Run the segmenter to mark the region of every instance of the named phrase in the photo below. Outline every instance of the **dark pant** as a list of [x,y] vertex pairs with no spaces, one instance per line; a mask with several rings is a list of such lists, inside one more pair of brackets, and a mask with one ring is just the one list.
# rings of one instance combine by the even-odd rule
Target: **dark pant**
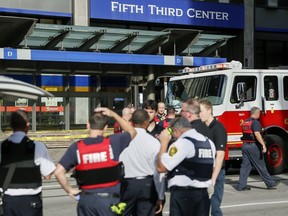
[[127,203],[126,208],[123,215],[126,216],[134,215],[141,216],[155,216],[155,207],[157,199],[157,194],[156,189],[154,183],[153,177],[148,177],[150,178],[142,179],[124,179],[121,185],[121,201]]
[[200,188],[184,187],[180,187],[174,186],[170,188],[171,193],[170,200],[170,216],[208,216],[209,214],[210,206],[210,202],[208,193],[207,188]]
[[118,203],[120,198],[112,195],[112,194],[107,196],[103,196],[96,193],[86,193],[82,192],[80,196],[80,199],[78,203],[77,210],[77,215],[80,216],[115,216],[116,214],[111,211],[111,205]]
[[252,164],[255,167],[262,179],[268,188],[274,184],[274,180],[273,180],[268,172],[263,156],[263,154],[261,150],[257,145],[256,143],[243,143],[242,150],[242,154],[243,154],[239,180],[239,186],[238,184],[239,189],[243,189],[247,184],[247,180],[252,168]]
[[3,198],[3,211],[5,216],[42,216],[43,214],[42,195],[40,194],[36,194],[38,195],[34,195],[14,196],[4,195]]
[[222,212],[221,208],[220,208],[224,192],[225,174],[225,169],[223,168],[220,172],[216,180],[216,183],[214,187],[214,192],[211,198],[211,215],[214,216],[221,216],[223,215]]

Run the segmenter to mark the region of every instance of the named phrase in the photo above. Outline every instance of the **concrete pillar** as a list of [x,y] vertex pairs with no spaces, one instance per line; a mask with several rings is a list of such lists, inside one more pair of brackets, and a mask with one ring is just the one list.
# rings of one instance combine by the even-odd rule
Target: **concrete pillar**
[[89,117],[89,112],[88,114],[89,106],[89,99],[85,97],[86,98],[82,98],[78,97],[76,98],[75,99],[75,114],[74,112],[75,118],[75,124],[86,124]]
[[[37,119],[36,112],[36,101],[33,101],[32,110],[32,123],[31,121],[32,127],[32,132],[36,132],[37,128],[36,127],[37,122],[36,117]],[[36,85],[36,78],[35,74],[32,75],[33,79],[33,84]]]
[[245,25],[244,30],[244,59],[243,64],[244,68],[254,68],[254,28],[255,30],[254,23],[254,1],[248,0],[244,0],[244,5],[245,17],[244,21]]
[[0,132],[2,132],[2,113],[1,109],[3,105],[2,101],[3,102],[2,98],[0,101]]
[[90,25],[89,12],[89,0],[73,0],[72,8],[73,14],[73,25],[85,26],[89,26]]
[[65,109],[64,116],[65,126],[65,130],[70,130],[70,108],[69,97],[65,97],[64,102],[64,111]]
[[155,78],[154,73],[153,66],[149,66],[148,69],[147,83],[146,92],[146,98],[145,100],[144,98],[144,102],[147,98],[148,101],[148,99],[155,100]]
[[134,81],[132,82],[131,81],[131,86],[132,84],[133,83],[133,93],[132,91],[133,96],[132,103],[133,103],[135,108],[138,109],[140,104],[139,101],[139,89],[137,76],[133,76],[130,78]]
[[[74,25],[83,26],[89,26],[90,22],[89,15],[89,0],[73,0],[73,23]],[[75,98],[75,124],[85,124],[88,118],[88,111],[89,99],[87,98]]]
[[31,121],[32,125],[32,132],[36,132],[36,123],[37,125],[36,120],[36,101],[34,101],[32,107],[32,123]]

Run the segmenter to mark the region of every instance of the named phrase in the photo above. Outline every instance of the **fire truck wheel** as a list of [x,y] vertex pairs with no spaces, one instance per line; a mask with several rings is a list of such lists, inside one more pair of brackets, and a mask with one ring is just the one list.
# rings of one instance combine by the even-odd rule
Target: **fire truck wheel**
[[265,155],[266,165],[266,166],[268,170],[271,175],[275,175],[283,173],[284,170],[286,166],[287,158],[287,152],[282,139],[277,135],[267,135],[265,138],[267,149],[267,151]]

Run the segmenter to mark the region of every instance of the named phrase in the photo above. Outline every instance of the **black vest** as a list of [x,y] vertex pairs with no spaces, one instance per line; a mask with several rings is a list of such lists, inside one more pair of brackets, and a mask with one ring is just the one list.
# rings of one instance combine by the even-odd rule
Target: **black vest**
[[9,169],[9,166],[14,163],[16,164],[16,168],[14,172],[10,183],[9,188],[36,188],[42,186],[42,181],[41,177],[40,166],[37,166],[34,161],[35,150],[35,146],[34,142],[30,140],[25,136],[20,144],[14,143],[8,140],[3,141],[1,148],[1,152],[0,175],[0,187],[2,187]]
[[207,138],[206,141],[201,141],[194,139],[190,137],[183,137],[186,139],[190,140],[193,144],[195,147],[195,156],[191,158],[186,158],[177,166],[171,171],[168,174],[168,179],[170,179],[177,175],[184,175],[188,177],[192,180],[205,181],[211,179],[213,168],[214,161],[213,152],[209,142]]

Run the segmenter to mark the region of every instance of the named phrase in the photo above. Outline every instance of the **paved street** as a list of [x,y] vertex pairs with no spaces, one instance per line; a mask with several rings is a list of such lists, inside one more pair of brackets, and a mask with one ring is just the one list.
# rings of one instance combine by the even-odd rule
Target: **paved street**
[[[252,187],[252,191],[246,191],[240,192],[235,190],[233,187],[238,181],[238,171],[231,171],[226,176],[226,180],[224,198],[222,205],[224,215],[243,216],[266,216],[278,216],[287,215],[288,207],[288,175],[287,173],[275,176],[274,178],[281,181],[277,189],[268,191],[258,175],[254,173],[251,174],[248,180],[248,184]],[[76,215],[76,208],[77,202],[66,195],[62,189],[60,189],[58,184],[53,178],[52,181],[44,183],[44,190],[43,194],[44,198],[44,216],[64,216],[68,215],[71,216]],[[164,215],[169,215],[169,193],[167,193],[167,202],[164,211]],[[72,184],[74,182],[72,178],[71,180]]]

